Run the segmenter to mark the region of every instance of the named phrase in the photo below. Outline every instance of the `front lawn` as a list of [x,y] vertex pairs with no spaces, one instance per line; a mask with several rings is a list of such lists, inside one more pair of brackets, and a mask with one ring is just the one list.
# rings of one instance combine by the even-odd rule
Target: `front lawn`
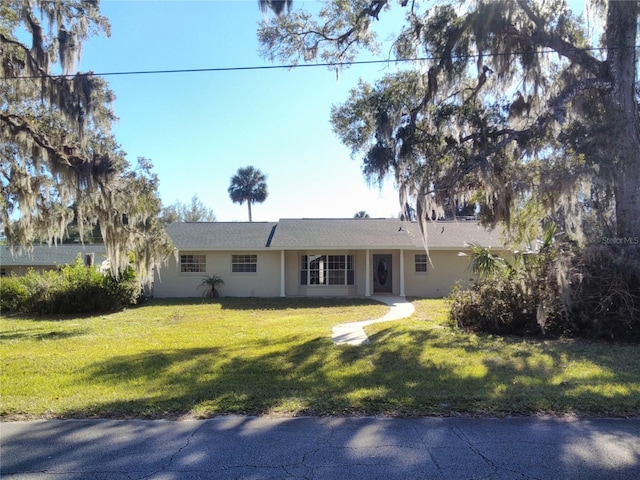
[[150,418],[205,417],[229,413],[281,415],[342,415],[357,414],[414,415],[575,413],[585,415],[640,415],[640,357],[637,345],[615,345],[574,340],[526,340],[478,335],[456,331],[446,321],[446,306],[444,300],[416,300],[416,312],[411,319],[372,325],[366,329],[372,344],[358,347],[332,345],[330,327],[339,323],[383,316],[388,307],[368,300],[286,299],[217,299],[204,304],[197,300],[157,301],[116,314],[58,319],[1,318],[0,371],[1,414],[5,419],[51,417],[127,417]]

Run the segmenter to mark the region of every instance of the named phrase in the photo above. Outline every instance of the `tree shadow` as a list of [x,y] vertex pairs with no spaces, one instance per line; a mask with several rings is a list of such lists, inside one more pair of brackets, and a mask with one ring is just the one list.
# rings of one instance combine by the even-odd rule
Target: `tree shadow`
[[221,297],[212,299],[197,297],[190,298],[180,298],[152,299],[139,306],[150,305],[177,306],[192,305],[215,305],[227,310],[276,310],[299,309],[309,309],[366,306],[381,305],[379,301],[358,297],[267,297]]
[[43,314],[31,313],[27,314],[23,313],[8,313],[2,312],[2,317],[8,319],[13,320],[42,321],[61,322],[92,319],[97,316],[104,316],[111,315],[118,312],[108,311],[102,312],[89,312],[65,314]]
[[[507,415],[513,413],[575,413],[619,415],[637,414],[640,409],[640,359],[632,355],[625,366],[607,353],[588,354],[579,345],[575,350],[556,343],[528,342],[526,348],[514,339],[496,341],[475,336],[453,336],[448,340],[436,331],[411,331],[390,327],[372,335],[372,344],[358,347],[335,346],[325,337],[303,337],[293,333],[285,337],[254,339],[241,346],[163,350],[151,350],[131,355],[117,356],[88,366],[78,384],[90,388],[95,384],[105,384],[115,391],[127,391],[130,385],[144,386],[144,394],[131,399],[97,402],[86,410],[63,412],[64,417],[108,417],[131,416],[145,418],[207,417],[231,413],[258,415],[370,415],[405,416],[438,415]],[[566,382],[561,375],[579,360],[598,364],[595,372],[578,374]],[[605,392],[598,386],[603,378],[608,384],[633,386]],[[454,348],[461,354],[446,353]]]
[[[89,387],[95,383],[105,383],[120,391],[130,383],[146,385],[146,395],[140,398],[95,404],[87,410],[65,412],[65,417],[79,417],[92,416],[109,417],[132,416],[142,418],[176,418],[186,416],[210,416],[229,413],[259,415],[268,413],[285,399],[305,389],[305,381],[292,375],[292,358],[311,358],[315,353],[314,340],[302,344],[289,353],[274,352],[251,358],[244,358],[224,348],[197,348],[156,351],[152,350],[138,354],[119,356],[89,366],[85,371],[83,380]],[[247,351],[269,342],[264,339],[258,342],[254,341]]]
[[304,297],[277,297],[273,298],[226,298],[218,299],[220,305],[223,309],[238,310],[252,310],[256,309],[263,310],[311,309],[328,308],[357,307],[363,306],[380,305],[380,303],[374,300],[356,297],[345,298],[327,297],[318,297],[314,298]]
[[[635,345],[617,345],[614,350],[609,344],[575,340],[564,341],[469,334],[452,330],[448,336],[433,330],[407,332],[393,325],[369,337],[381,363],[390,366],[392,370],[416,385],[426,385],[449,392],[448,397],[442,396],[444,411],[437,413],[452,414],[461,411],[474,414],[495,414],[502,415],[527,413],[576,414],[581,415],[636,416],[640,410],[640,359]],[[458,363],[455,358],[450,358],[444,363],[437,353],[457,350],[461,351],[460,357],[468,360]],[[410,336],[410,341],[395,341],[401,335]],[[604,389],[603,382],[615,388]],[[419,368],[410,368],[417,363],[421,364]],[[430,352],[430,357],[425,356],[425,352]]]
[[4,341],[17,340],[21,341],[38,340],[61,340],[85,335],[88,333],[89,329],[75,329],[72,331],[61,331],[53,330],[46,332],[34,329],[30,329],[28,330],[23,330],[16,332],[0,332],[0,341]]
[[[282,477],[312,473],[329,478],[343,475],[346,467],[355,465],[357,477],[368,478],[453,478],[460,464],[468,465],[476,476],[515,476],[510,461],[518,455],[528,457],[534,439],[541,457],[554,464],[546,472],[579,479],[582,473],[604,477],[611,473],[631,475],[640,465],[637,424],[602,430],[594,419],[564,424],[559,435],[554,428],[559,419],[536,418],[531,422],[506,417],[501,424],[488,417],[467,424],[457,416],[505,416],[513,412],[573,412],[574,405],[602,405],[602,398],[621,406],[616,412],[638,414],[640,392],[603,392],[593,388],[594,377],[575,375],[575,384],[558,382],[556,377],[580,361],[589,360],[612,384],[639,384],[640,359],[631,345],[619,355],[585,342],[562,342],[472,335],[439,328],[416,328],[416,324],[379,324],[370,338],[371,344],[358,347],[333,345],[329,337],[303,336],[292,332],[284,337],[251,339],[246,345],[189,348],[153,349],[91,363],[72,381],[79,390],[105,385],[119,396],[100,399],[82,410],[67,409],[61,416],[71,418],[181,419],[218,417],[212,423],[162,422],[107,423],[106,434],[114,439],[98,450],[76,423],[63,422],[62,431],[49,422],[35,425],[32,435],[8,439],[11,449],[28,452],[25,460],[4,462],[3,473],[48,469],[54,458],[82,473],[91,454],[113,471],[123,471],[132,445],[121,438],[132,438],[141,453],[136,472],[156,473],[164,469],[164,478],[180,478],[179,465],[201,473],[215,465],[217,475],[232,477],[270,475],[281,471],[273,467],[257,470],[274,458],[288,458]],[[621,468],[610,470],[602,439],[628,440],[630,446]],[[371,415],[402,417],[440,416],[394,428]],[[316,416],[264,424],[255,416]],[[263,462],[249,461],[245,470],[232,451],[260,457]],[[311,467],[315,458],[324,456],[332,461]],[[32,449],[33,441],[47,439],[42,449]],[[403,454],[392,452],[389,446],[401,445]],[[525,458],[522,462],[530,468],[541,468]],[[305,457],[296,466],[291,456]],[[90,423],[87,429],[99,428],[100,423]],[[444,351],[454,351],[453,357],[445,358]],[[232,413],[252,416],[228,417]],[[594,406],[587,413],[598,413]]]
[[448,418],[402,419],[318,417],[268,419],[246,416],[227,416],[204,421],[164,422],[101,420],[53,422],[33,422],[25,428],[13,429],[11,424],[3,430],[3,459],[0,475],[44,475],[83,478],[339,478],[635,478],[640,460],[638,421],[616,423],[606,419],[577,422],[546,418]]

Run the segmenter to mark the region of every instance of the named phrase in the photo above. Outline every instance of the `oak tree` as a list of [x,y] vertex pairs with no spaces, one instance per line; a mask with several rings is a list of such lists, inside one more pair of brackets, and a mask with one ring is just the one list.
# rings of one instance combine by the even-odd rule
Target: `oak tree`
[[157,217],[161,207],[157,192],[158,181],[148,160],[140,158],[137,167],[132,167],[110,131],[111,124],[116,118],[111,106],[115,97],[103,78],[92,73],[76,71],[83,43],[96,34],[109,34],[109,22],[99,11],[99,0],[4,0],[0,5],[0,167],[2,193],[0,200],[0,222],[10,246],[31,244],[35,238],[56,242],[65,238],[68,224],[77,225],[81,239],[86,229],[99,224],[115,276],[128,267],[130,255],[133,251],[141,280],[149,279],[152,265],[170,249],[170,242],[158,225]]
[[404,24],[394,38],[390,59],[403,61],[399,70],[373,82],[361,80],[342,105],[333,106],[331,118],[335,132],[354,153],[362,156],[364,174],[377,181],[391,174],[399,188],[402,207],[408,199],[414,200],[421,224],[444,209],[471,200],[481,203],[484,216],[489,222],[510,221],[515,208],[531,202],[544,205],[546,213],[580,241],[593,242],[604,235],[636,239],[640,233],[640,135],[638,49],[639,3],[635,1],[587,1],[584,15],[572,11],[565,0],[508,0],[441,2],[372,0],[328,1],[316,15],[299,8],[286,15],[267,17],[258,30],[264,56],[289,63],[321,60],[337,70],[347,67],[362,50],[377,52],[376,26],[392,16],[392,9],[404,10]]

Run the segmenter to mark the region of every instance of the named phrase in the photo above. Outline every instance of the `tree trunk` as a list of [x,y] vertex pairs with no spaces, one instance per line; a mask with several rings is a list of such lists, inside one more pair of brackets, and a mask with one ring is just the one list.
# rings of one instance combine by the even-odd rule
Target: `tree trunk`
[[251,206],[252,202],[249,200],[247,201],[248,207],[249,222],[252,222],[252,211]]
[[613,175],[616,211],[617,235],[622,239],[640,237],[640,114],[636,100],[636,41],[639,13],[639,1],[620,1],[610,0],[608,8],[606,43],[608,50],[607,62],[608,72],[613,88],[607,100],[607,108],[614,133],[612,157],[614,164]]

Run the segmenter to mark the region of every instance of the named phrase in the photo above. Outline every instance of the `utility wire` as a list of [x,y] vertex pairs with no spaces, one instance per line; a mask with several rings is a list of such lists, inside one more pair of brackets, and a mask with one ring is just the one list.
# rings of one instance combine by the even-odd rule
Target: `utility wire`
[[[310,64],[269,65],[259,66],[220,67],[206,68],[127,71],[105,72],[98,73],[92,72],[80,72],[81,75],[102,76],[149,75],[191,73],[246,71],[323,67],[339,67],[363,65],[385,64],[430,61],[440,61],[442,57],[433,57],[426,57],[399,59],[385,59],[339,62],[316,63]],[[61,74],[40,76],[34,75],[10,77],[2,77],[1,80],[39,79],[44,77],[55,78],[72,78],[78,74]],[[573,49],[574,52],[601,51],[608,50],[612,47],[592,47],[581,49]],[[455,55],[451,59],[470,59],[479,58],[480,54]],[[483,57],[494,56],[523,55],[525,52],[508,52],[489,55],[482,55]],[[558,53],[555,49],[533,51],[536,54],[551,54]],[[623,46],[614,48],[640,48],[640,44],[633,46]],[[526,52],[527,55],[533,52]]]

